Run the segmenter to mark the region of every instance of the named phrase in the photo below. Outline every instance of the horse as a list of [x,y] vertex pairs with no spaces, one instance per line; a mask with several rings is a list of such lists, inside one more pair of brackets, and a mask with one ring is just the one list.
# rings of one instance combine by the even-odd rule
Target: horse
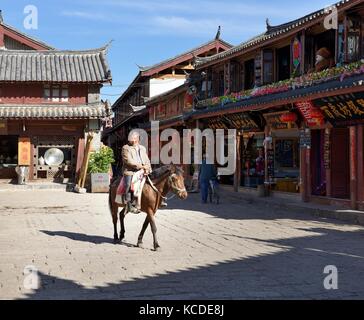
[[[149,183],[148,178],[144,185],[141,197],[141,211],[147,214],[144,224],[138,238],[137,247],[143,248],[143,236],[150,223],[153,236],[154,248],[155,252],[160,250],[160,246],[157,239],[157,229],[155,219],[155,214],[160,207],[163,199],[166,199],[167,194],[172,191],[179,198],[183,200],[187,199],[188,195],[185,187],[182,169],[173,165],[170,165],[158,168],[154,174],[157,178],[152,179],[153,186]],[[122,177],[118,177],[111,182],[109,194],[109,207],[111,212],[114,228],[114,243],[121,243],[125,235],[124,219],[127,214],[125,206],[115,202],[116,193]],[[123,209],[120,212],[120,225],[121,229],[120,233],[120,237],[118,237],[117,227],[119,207]]]

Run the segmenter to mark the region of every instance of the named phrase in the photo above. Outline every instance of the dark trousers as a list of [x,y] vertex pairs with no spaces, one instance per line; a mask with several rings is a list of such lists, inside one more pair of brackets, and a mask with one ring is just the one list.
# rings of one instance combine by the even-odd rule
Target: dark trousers
[[202,202],[206,203],[208,198],[209,186],[209,181],[207,180],[201,180],[200,183],[200,190],[201,194]]
[[128,203],[129,202],[132,200],[131,195],[131,187],[132,177],[134,176],[129,175],[125,175],[124,177],[126,185],[125,195],[125,199]]

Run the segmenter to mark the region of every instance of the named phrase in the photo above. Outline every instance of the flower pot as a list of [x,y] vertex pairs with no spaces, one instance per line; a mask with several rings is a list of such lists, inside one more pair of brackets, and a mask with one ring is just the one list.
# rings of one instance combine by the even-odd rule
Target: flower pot
[[91,173],[91,193],[108,193],[109,191],[110,181],[110,177],[109,173]]

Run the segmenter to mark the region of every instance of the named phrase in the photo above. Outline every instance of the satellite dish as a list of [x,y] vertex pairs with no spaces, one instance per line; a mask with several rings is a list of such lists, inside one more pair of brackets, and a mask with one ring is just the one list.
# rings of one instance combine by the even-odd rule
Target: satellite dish
[[64,155],[62,151],[60,149],[56,148],[52,148],[47,150],[44,156],[45,161],[47,165],[52,166],[58,166],[62,164],[64,160]]

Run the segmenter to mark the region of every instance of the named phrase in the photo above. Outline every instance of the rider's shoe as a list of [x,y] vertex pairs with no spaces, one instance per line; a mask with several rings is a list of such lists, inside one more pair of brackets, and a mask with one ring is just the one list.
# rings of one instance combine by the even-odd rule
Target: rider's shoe
[[167,201],[166,203],[163,199],[161,202],[161,207],[167,207],[168,206]]

